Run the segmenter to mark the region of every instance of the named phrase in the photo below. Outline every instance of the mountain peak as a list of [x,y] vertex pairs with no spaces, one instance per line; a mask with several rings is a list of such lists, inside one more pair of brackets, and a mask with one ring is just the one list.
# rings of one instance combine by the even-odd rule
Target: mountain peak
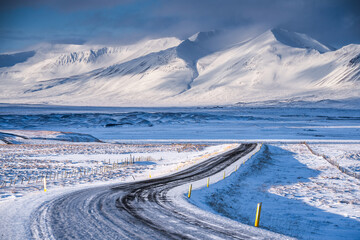
[[209,31],[203,32],[198,32],[187,39],[193,42],[199,42],[206,41],[219,34],[219,31],[217,30],[213,30]]
[[218,50],[223,46],[219,43],[218,39],[220,31],[212,30],[213,31],[199,32],[186,39],[180,44],[176,48],[179,57],[183,59],[192,65],[195,64],[198,59],[214,52]]
[[314,49],[322,53],[334,50],[334,48],[325,45],[312,38],[305,34],[294,32],[289,31],[281,28],[275,28],[270,30],[271,34],[272,33],[276,40],[283,44],[293,47],[298,48]]

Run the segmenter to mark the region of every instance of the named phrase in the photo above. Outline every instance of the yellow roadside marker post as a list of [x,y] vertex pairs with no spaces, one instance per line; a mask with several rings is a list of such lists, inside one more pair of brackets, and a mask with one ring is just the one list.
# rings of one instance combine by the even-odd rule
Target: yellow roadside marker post
[[210,178],[207,178],[207,187],[209,187]]
[[223,179],[225,179],[225,170],[223,174]]
[[47,190],[46,184],[46,180],[45,176],[43,180],[44,182],[44,192],[48,191]]
[[260,202],[259,204],[258,202],[257,209],[255,223],[255,227],[258,227],[259,225],[260,217],[262,202]]
[[188,198],[190,198],[191,197],[192,185],[191,183],[189,187]]

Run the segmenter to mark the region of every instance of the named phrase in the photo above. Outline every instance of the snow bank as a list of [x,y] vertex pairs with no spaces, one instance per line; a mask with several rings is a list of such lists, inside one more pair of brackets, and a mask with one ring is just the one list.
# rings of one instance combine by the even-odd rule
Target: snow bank
[[101,142],[100,140],[88,134],[84,134],[71,132],[45,131],[33,130],[0,130],[0,140],[9,144],[31,144],[42,143],[46,140],[51,140],[47,142],[54,143],[57,141],[78,142]]
[[[263,148],[261,154],[257,154],[255,158],[248,162],[236,173],[225,179],[207,188],[193,191],[190,202],[203,209],[250,225],[254,224],[257,202],[263,202],[260,223],[260,227],[301,239],[357,239],[360,234],[360,200],[359,180],[345,175],[321,157],[314,156],[303,144],[283,144],[281,145],[268,145]],[[321,145],[323,149],[329,149],[328,154],[335,151],[330,145]],[[354,145],[356,149],[360,149],[360,145]]]

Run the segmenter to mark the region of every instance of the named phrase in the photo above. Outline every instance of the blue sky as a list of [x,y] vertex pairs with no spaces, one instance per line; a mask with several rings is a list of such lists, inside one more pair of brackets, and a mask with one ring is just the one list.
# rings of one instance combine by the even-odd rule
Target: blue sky
[[214,29],[231,30],[240,29],[245,35],[249,32],[260,32],[275,27],[281,27],[294,31],[306,33],[322,42],[338,47],[351,43],[360,43],[360,1],[352,0],[196,0],[104,0],[100,1],[88,0],[16,0],[8,1],[0,0],[0,52],[20,51],[45,42],[52,43],[65,43],[80,44],[87,43],[110,44],[122,44],[140,40],[144,38],[153,38],[173,36],[183,39],[199,31],[205,31]]

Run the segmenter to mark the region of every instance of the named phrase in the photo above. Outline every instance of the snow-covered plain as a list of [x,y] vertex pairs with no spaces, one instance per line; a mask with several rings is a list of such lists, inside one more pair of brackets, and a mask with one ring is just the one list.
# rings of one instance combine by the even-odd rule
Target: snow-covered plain
[[65,45],[43,46],[29,53],[8,55],[13,59],[19,58],[18,64],[0,66],[0,103],[37,103],[90,106],[202,106],[271,101],[285,101],[289,102],[355,99],[359,103],[360,55],[360,45],[352,44],[336,49],[329,47],[306,35],[281,29],[272,29],[245,41],[234,39],[225,42],[221,31],[200,32],[182,41],[175,38],[167,38],[144,41],[127,46],[109,46]]
[[[257,202],[262,202],[262,208],[260,226],[266,229],[301,239],[359,239],[360,233],[360,197],[359,180],[344,174],[321,157],[313,155],[304,144],[274,144],[264,146],[259,154],[254,158],[247,162],[235,173],[224,180],[202,189],[193,191],[190,202],[201,208],[250,225],[254,225]],[[346,145],[337,144],[327,145],[310,144],[310,146],[323,151],[332,158],[341,158],[340,163],[348,165],[357,165],[360,159],[356,157],[360,148],[360,144]],[[345,160],[350,155],[353,160]]]
[[341,166],[346,168],[353,172],[358,173],[360,173],[360,150],[358,145],[356,144],[347,144],[343,145],[337,144],[327,144],[325,145],[318,144],[314,145],[311,145],[311,148],[316,152],[320,154],[323,154],[330,157],[330,158],[336,162]]
[[192,165],[199,160],[203,160],[217,153],[222,152],[235,146],[234,144],[230,145],[223,145],[209,146],[201,144],[153,144],[139,145],[131,144],[129,145],[93,143],[58,144],[48,141],[48,144],[42,144],[0,145],[0,156],[1,160],[0,177],[0,199],[3,200],[18,198],[30,192],[43,190],[43,178],[46,178],[49,191],[53,188],[61,188],[72,185],[85,184],[115,180],[120,182],[160,176],[166,174],[183,169]]

